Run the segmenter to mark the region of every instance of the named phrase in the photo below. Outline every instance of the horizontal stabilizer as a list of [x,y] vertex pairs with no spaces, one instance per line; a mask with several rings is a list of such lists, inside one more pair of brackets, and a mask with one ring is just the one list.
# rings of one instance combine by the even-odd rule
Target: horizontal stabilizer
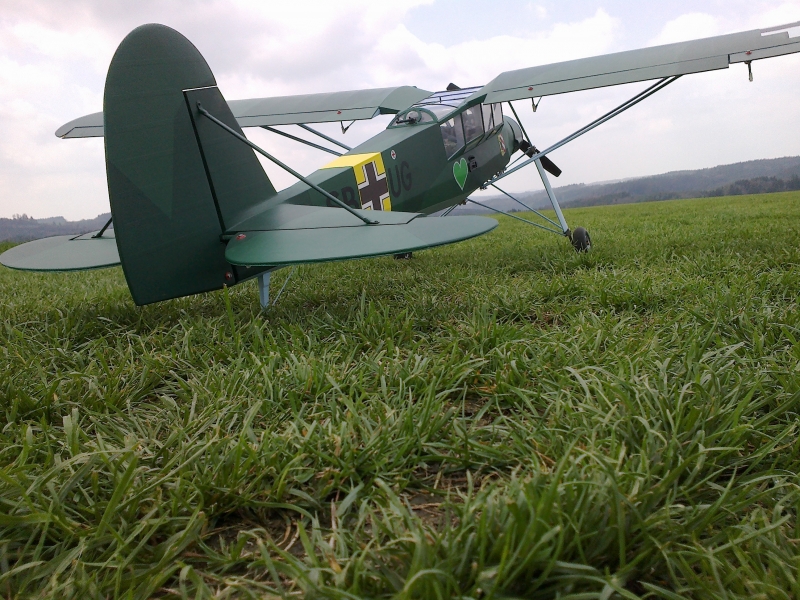
[[231,264],[243,266],[274,266],[331,261],[404,253],[464,240],[489,232],[497,226],[497,221],[490,218],[474,216],[414,218],[407,223],[307,229],[283,229],[268,231],[254,231],[239,235],[230,241],[226,250],[225,257]]
[[0,264],[13,269],[37,271],[70,271],[96,269],[116,266],[120,264],[120,260],[113,230],[106,230],[100,238],[92,237],[99,232],[88,233],[78,236],[71,235],[50,237],[29,242],[13,247],[0,256]]

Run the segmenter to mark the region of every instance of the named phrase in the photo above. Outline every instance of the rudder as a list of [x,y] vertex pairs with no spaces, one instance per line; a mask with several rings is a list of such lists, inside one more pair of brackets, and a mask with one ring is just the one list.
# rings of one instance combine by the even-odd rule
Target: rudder
[[121,42],[110,65],[104,93],[105,146],[108,187],[120,259],[134,301],[139,305],[217,289],[241,280],[236,268],[225,260],[225,245],[220,236],[248,210],[276,193],[251,149],[220,129],[214,131],[191,117],[197,108],[190,105],[198,98],[224,123],[241,132],[217,87],[206,61],[190,41],[176,31],[163,25],[149,24],[135,29]]

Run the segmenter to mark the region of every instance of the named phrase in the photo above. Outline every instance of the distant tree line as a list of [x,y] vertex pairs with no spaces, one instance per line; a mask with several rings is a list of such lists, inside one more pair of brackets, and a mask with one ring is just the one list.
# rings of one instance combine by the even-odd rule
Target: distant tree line
[[800,176],[795,175],[788,179],[780,179],[776,177],[758,177],[750,179],[739,180],[727,185],[705,192],[702,196],[709,197],[713,197],[745,195],[771,193],[800,190]]
[[36,219],[24,214],[16,214],[10,218],[0,218],[0,241],[22,242],[57,235],[76,235],[98,230],[109,220],[110,214],[106,213],[95,218],[78,221],[68,221],[62,217],[55,217],[43,219]]

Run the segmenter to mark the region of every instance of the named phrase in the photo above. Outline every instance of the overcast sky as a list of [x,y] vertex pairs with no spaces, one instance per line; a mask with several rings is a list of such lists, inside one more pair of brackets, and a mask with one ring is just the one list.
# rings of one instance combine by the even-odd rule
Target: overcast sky
[[[147,22],[163,22],[187,36],[205,56],[225,97],[230,99],[404,85],[439,91],[452,81],[462,86],[483,85],[502,71],[642,47],[800,21],[800,0],[661,0],[657,2],[624,0],[437,0],[356,0],[279,2],[248,0],[136,0],[0,0],[0,218],[23,212],[38,218],[61,215],[69,219],[88,218],[109,210],[101,139],[58,140],[53,131],[75,117],[100,110],[106,70],[117,45],[132,28]],[[800,55],[754,62],[755,83],[749,83],[743,64],[718,72],[687,76],[645,102],[551,155],[564,171],[556,185],[624,178],[764,158],[800,155]],[[526,127],[540,148],[561,138],[643,89],[645,83],[545,98],[534,116],[527,101],[515,103]],[[249,137],[306,174],[325,163],[329,156],[261,130],[246,129]],[[388,122],[384,117],[356,124],[340,139],[352,146],[381,130]],[[535,170],[524,170],[505,181],[509,190],[540,189]],[[265,168],[278,189],[293,183],[292,178],[269,164]],[[319,126],[328,133],[337,133],[338,124]]]

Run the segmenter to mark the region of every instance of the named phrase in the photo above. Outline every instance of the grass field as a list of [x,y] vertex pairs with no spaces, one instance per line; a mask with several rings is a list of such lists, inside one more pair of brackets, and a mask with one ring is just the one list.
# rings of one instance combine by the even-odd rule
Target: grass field
[[[668,202],[566,211],[570,224],[589,227],[596,248],[579,257],[564,240],[502,217],[499,229],[474,241],[417,253],[411,262],[387,258],[300,267],[275,308],[260,312],[255,282],[221,292],[136,308],[119,269],[77,274],[36,275],[0,269],[0,411],[0,595],[10,598],[285,597],[376,598],[799,598],[800,437],[800,192],[772,195]],[[287,270],[273,276],[273,290],[283,283]]]

